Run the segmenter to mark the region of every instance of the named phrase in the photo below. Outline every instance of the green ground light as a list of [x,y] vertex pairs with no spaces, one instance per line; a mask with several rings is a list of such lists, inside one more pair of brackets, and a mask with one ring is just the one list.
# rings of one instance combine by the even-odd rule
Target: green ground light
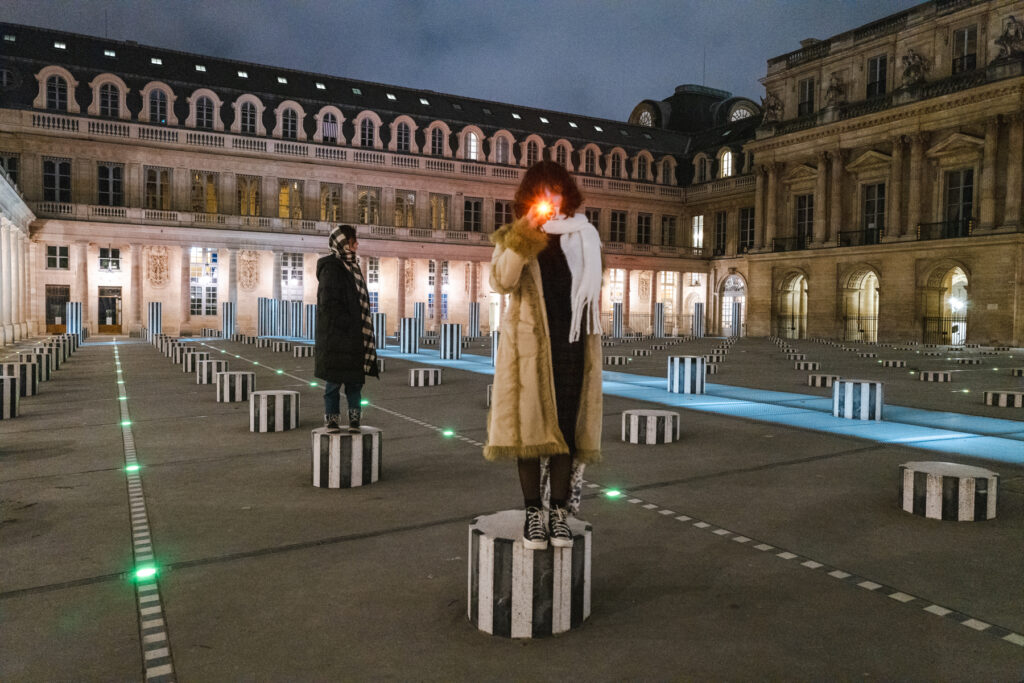
[[131,464],[133,465],[128,465],[125,467],[125,471],[128,472],[135,472],[139,471],[140,467],[138,464]]
[[131,425],[131,421],[129,420],[123,420],[125,421],[121,421],[120,424],[122,426],[129,426]]
[[316,382],[310,382],[310,386],[313,387],[317,387],[318,385],[318,383]]
[[610,489],[605,492],[605,496],[611,498],[615,498],[619,497],[623,495],[621,491],[614,489]]
[[281,369],[277,369],[276,372],[278,374],[283,374],[283,370]]
[[143,566],[136,569],[133,576],[136,580],[140,580],[152,578],[157,575],[157,568],[153,566]]
[[447,437],[451,437],[454,436],[455,432],[451,429],[447,429],[442,431],[442,435],[447,438]]
[[360,403],[361,406],[364,406],[369,405],[369,400],[367,399],[362,399]]

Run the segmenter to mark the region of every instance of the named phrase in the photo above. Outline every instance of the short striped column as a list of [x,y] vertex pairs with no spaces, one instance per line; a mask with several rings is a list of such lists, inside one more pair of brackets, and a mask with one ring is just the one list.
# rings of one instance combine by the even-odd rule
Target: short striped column
[[285,431],[296,428],[299,423],[299,392],[286,390],[251,391],[249,398],[250,410],[250,432],[256,432],[260,433]]
[[378,358],[377,360],[379,373],[381,373],[385,372],[385,368],[386,364],[384,358]]
[[1011,376],[1016,377],[1024,377],[1024,368],[1011,368],[1010,372]]
[[442,384],[442,368],[416,368],[409,370],[409,387],[433,386]]
[[251,345],[256,344],[258,338],[254,336],[250,335],[242,335],[239,341],[244,344]]
[[705,305],[701,302],[696,302],[694,305],[693,324],[692,322],[693,331],[692,333],[694,337],[701,338],[705,336],[705,326],[704,315]]
[[604,361],[606,365],[625,365],[632,361],[630,357],[621,355],[612,355],[604,357]]
[[65,311],[66,317],[66,332],[70,334],[79,334],[80,338],[84,338],[83,332],[84,326],[83,327],[82,311],[83,307],[81,302],[70,301],[66,303]]
[[952,373],[948,371],[921,371],[919,375],[919,381],[938,382],[951,382],[952,378]]
[[70,351],[73,352],[77,350],[80,346],[79,339],[78,335],[71,334],[65,333],[66,334],[55,335],[60,338],[64,338],[68,340],[70,344]]
[[183,354],[182,359],[182,369],[184,373],[196,373],[198,366],[198,362],[205,361],[210,359],[210,353],[207,351],[188,351]]
[[311,341],[316,339],[316,334],[317,308],[316,304],[304,304],[303,329],[303,338]]
[[713,354],[709,354],[704,356],[705,362],[710,363],[719,363],[724,361],[725,359],[724,355],[715,353]]
[[786,356],[787,360],[798,361],[802,361],[806,360],[806,354],[802,353],[787,353]]
[[664,312],[665,304],[661,302],[659,302],[655,304],[654,309],[653,328],[652,333],[655,338],[665,338]]
[[66,348],[62,342],[53,340],[48,340],[43,343],[43,347],[52,353],[56,358],[58,370],[67,360],[68,356]]
[[955,360],[958,364],[965,365],[982,365],[982,359],[970,358],[959,358]]
[[228,340],[232,339],[236,332],[236,304],[232,302],[222,302],[221,331],[221,338]]
[[837,375],[825,374],[810,374],[808,377],[808,386],[817,387],[832,387],[834,382],[841,378]]
[[871,352],[861,352],[856,355],[861,358],[877,358],[877,353]]
[[994,519],[997,513],[998,483],[998,474],[983,468],[946,462],[919,461],[900,464],[899,502],[902,510],[916,515],[938,520],[979,521]]
[[292,343],[287,341],[272,341],[271,347],[273,352],[284,353],[288,353],[292,351]]
[[10,375],[0,375],[0,419],[13,419],[19,415],[20,385],[19,377]]
[[698,356],[669,356],[667,363],[668,368],[667,389],[669,393],[703,394],[705,390],[705,359]]
[[868,420],[882,420],[883,406],[883,383],[874,381],[841,378],[833,384],[833,416],[847,419]]
[[200,336],[204,338],[219,338],[221,335],[221,330],[216,328],[205,328],[201,328]]
[[170,358],[174,364],[182,364],[184,361],[185,354],[199,351],[198,347],[182,344],[177,344],[170,348],[171,355]]
[[273,339],[265,337],[258,337],[256,340],[256,344],[257,348],[271,348],[271,346],[274,341]]
[[1024,391],[1010,390],[999,390],[995,391],[985,391],[985,404],[990,406],[1001,407],[1021,408],[1024,407]]
[[279,313],[279,301],[270,298],[262,297],[258,297],[257,320],[257,336],[274,336],[278,334],[277,326]]
[[147,328],[148,332],[147,341],[151,341],[154,335],[162,334],[162,302],[156,301],[151,301],[147,303]]
[[486,406],[490,408],[491,404],[493,391],[493,384],[488,384],[486,391]]
[[35,396],[38,392],[38,384],[39,382],[36,364],[25,362],[8,362],[6,363],[0,363],[0,375],[7,376],[17,377],[19,381],[19,393],[21,397]]
[[665,344],[656,344],[651,346],[651,349],[655,351],[659,351],[667,349]]
[[47,351],[36,349],[37,350],[24,351],[18,353],[19,362],[34,363],[38,366],[37,374],[40,382],[49,381],[55,368],[52,354]]
[[681,431],[680,413],[670,411],[645,409],[626,410],[622,413],[621,432],[621,438],[624,442],[649,445],[671,443],[679,440]]
[[255,383],[255,373],[251,371],[229,371],[215,374],[216,398],[217,402],[239,402],[248,400],[251,393],[254,389]]
[[548,549],[535,551],[524,548],[522,534],[524,510],[508,510],[475,518],[468,528],[468,620],[481,631],[497,636],[516,638],[537,638],[565,632],[581,625],[591,613],[591,587],[592,529],[590,524],[570,517],[568,521],[575,540],[571,548],[556,548],[549,545]]
[[441,327],[440,342],[440,359],[445,360],[457,360],[461,359],[462,342],[462,325],[455,323],[442,323]]
[[500,332],[496,330],[490,332],[491,342],[491,363],[492,367],[496,365],[497,354],[498,350],[498,346],[500,338]]
[[621,339],[624,335],[623,310],[623,304],[620,302],[614,302],[612,305],[612,322],[611,337],[615,339]]
[[400,322],[400,351],[404,354],[416,354],[419,350],[419,319],[415,318],[402,318]]
[[881,363],[883,367],[899,368],[903,368],[907,367],[905,360],[882,360]]
[[717,374],[719,370],[719,364],[715,362],[706,362],[705,367],[705,375]]
[[481,336],[480,321],[480,304],[477,302],[470,302],[469,306],[467,332],[467,337],[476,338]]
[[342,432],[330,432],[322,427],[312,430],[312,483],[314,487],[334,489],[364,486],[378,481],[381,473],[381,451],[382,431],[374,427],[363,426],[357,434]]
[[632,354],[635,357],[640,357],[651,356],[652,354],[650,349],[633,349]]
[[425,330],[426,308],[426,302],[414,302],[414,313],[413,317],[417,322],[415,332],[417,339],[424,335]]
[[372,313],[372,319],[374,336],[377,349],[383,349],[387,348],[386,321],[386,313]]
[[812,371],[817,371],[820,367],[819,362],[801,361],[797,361],[794,365],[794,370]]
[[315,354],[315,346],[305,345],[295,345],[293,348],[293,357],[300,358],[313,357]]
[[196,365],[196,384],[213,384],[217,375],[228,371],[228,361],[219,359],[211,360],[199,360]]

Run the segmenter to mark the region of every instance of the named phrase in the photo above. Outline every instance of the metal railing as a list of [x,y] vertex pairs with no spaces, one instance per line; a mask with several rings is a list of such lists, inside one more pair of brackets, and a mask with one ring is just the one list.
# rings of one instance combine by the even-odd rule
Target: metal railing
[[848,316],[844,318],[844,341],[877,342],[878,316]]
[[924,317],[922,342],[928,344],[960,345],[966,341],[966,315],[954,316]]
[[789,251],[802,250],[806,248],[807,238],[802,236],[787,238],[773,238],[773,252],[785,252]]
[[882,228],[869,228],[865,229],[852,231],[840,231],[837,236],[837,244],[841,247],[871,245],[875,245],[879,244]]
[[916,235],[918,241],[930,240],[960,238],[972,236],[976,222],[975,218],[964,218],[955,220],[931,223],[919,223],[916,228]]

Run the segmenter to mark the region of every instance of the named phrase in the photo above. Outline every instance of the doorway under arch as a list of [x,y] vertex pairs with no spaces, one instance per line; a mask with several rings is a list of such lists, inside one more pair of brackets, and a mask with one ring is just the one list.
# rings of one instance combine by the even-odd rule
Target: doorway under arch
[[945,269],[936,269],[929,279],[926,291],[923,342],[928,343],[962,345],[967,341],[967,314],[969,306],[969,279],[966,271],[957,264]]
[[876,272],[868,266],[855,271],[848,277],[843,290],[844,341],[877,342],[879,299],[879,280]]
[[807,330],[807,295],[808,287],[806,275],[800,273],[792,273],[785,278],[777,291],[775,308],[776,312],[773,324],[775,336],[794,339],[801,339],[806,338]]
[[746,317],[746,286],[744,280],[739,276],[734,274],[727,277],[721,286],[720,299],[721,303],[719,332],[724,336],[735,337],[744,336]]

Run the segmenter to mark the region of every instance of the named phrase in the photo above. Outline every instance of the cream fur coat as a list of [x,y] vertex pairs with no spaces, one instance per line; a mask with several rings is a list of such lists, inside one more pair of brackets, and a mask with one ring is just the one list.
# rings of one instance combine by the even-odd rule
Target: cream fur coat
[[[510,295],[509,305],[501,322],[490,410],[488,416],[488,433],[483,455],[489,460],[539,457],[569,452],[557,422],[549,334],[539,266],[536,257],[546,246],[548,236],[527,226],[525,220],[520,219],[495,231],[491,238],[495,245],[491,261],[490,284],[495,293]],[[580,405],[576,423],[576,462],[591,463],[599,461],[603,412],[602,391],[602,352],[599,335],[584,335],[584,369]]]

